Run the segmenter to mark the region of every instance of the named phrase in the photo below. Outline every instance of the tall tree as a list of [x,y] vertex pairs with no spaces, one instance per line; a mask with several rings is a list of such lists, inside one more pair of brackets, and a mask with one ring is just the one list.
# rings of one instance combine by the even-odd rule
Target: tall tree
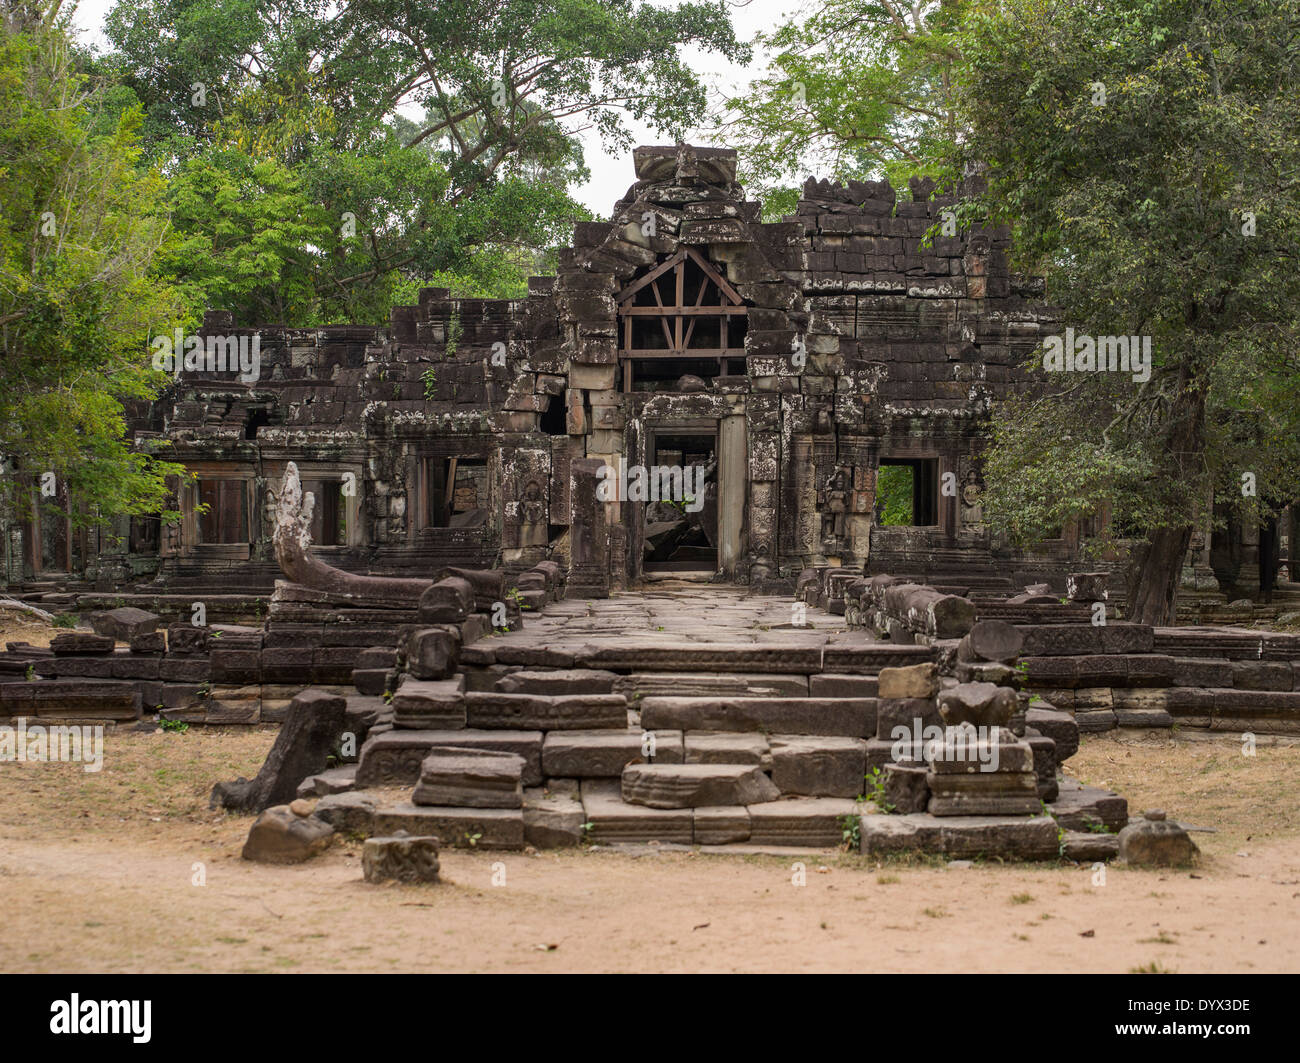
[[1300,374],[1300,0],[1000,0],[972,19],[965,41],[962,113],[971,130],[967,156],[988,166],[987,208],[1014,225],[1016,254],[1024,267],[1047,275],[1049,294],[1079,335],[1151,337],[1151,373],[1047,372],[1045,390],[1000,407],[990,465],[989,516],[1028,539],[1083,513],[1110,512],[1116,533],[1132,537],[1127,609],[1131,619],[1170,623],[1192,529],[1213,496],[1247,520],[1258,520],[1261,502],[1300,498],[1300,410],[1294,400]]
[[101,90],[86,77],[68,30],[72,11],[55,2],[11,6],[0,24],[0,375],[0,451],[7,465],[0,479],[0,499],[10,511],[25,512],[43,486],[71,504],[65,513],[76,522],[92,523],[104,516],[161,511],[167,494],[165,477],[183,468],[133,450],[126,436],[123,401],[152,397],[161,378],[148,366],[148,337],[169,331],[184,313],[184,301],[157,266],[169,238],[162,176],[139,166],[139,110],[108,118],[101,112]]
[[766,71],[725,107],[717,131],[740,149],[746,183],[763,195],[767,215],[776,217],[793,209],[798,183],[808,174],[836,179],[889,177],[895,180],[922,174],[938,174],[949,162],[960,133],[955,105],[955,68],[960,59],[959,34],[968,0],[818,0],[809,12],[793,16],[770,32],[759,34],[755,44],[772,53]]

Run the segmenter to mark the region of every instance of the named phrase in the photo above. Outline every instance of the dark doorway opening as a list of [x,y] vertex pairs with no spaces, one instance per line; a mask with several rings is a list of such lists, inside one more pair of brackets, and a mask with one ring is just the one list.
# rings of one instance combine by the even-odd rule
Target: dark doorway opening
[[699,570],[716,571],[718,563],[718,529],[717,436],[715,431],[652,430],[647,445],[647,480],[659,485],[660,499],[645,502],[645,534],[643,550],[643,571],[648,573]]

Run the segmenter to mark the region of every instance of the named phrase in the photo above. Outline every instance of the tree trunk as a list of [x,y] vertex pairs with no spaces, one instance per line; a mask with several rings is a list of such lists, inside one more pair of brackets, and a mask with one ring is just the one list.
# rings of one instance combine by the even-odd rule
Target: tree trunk
[[1176,602],[1184,559],[1191,540],[1198,485],[1203,483],[1205,402],[1205,393],[1193,364],[1185,363],[1181,368],[1177,392],[1166,423],[1162,451],[1170,460],[1159,470],[1156,491],[1164,491],[1185,508],[1186,523],[1158,527],[1150,531],[1146,542],[1135,548],[1131,556],[1128,577],[1126,618],[1136,623],[1166,626],[1174,622]]
[[1193,530],[1190,524],[1183,528],[1160,528],[1151,533],[1148,541],[1135,548],[1131,557],[1126,618],[1136,623],[1164,626],[1173,622],[1182,568]]

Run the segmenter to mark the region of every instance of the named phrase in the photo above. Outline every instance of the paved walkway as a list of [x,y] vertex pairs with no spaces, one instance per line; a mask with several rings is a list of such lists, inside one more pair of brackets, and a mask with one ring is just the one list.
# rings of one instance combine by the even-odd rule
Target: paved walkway
[[[548,646],[553,648],[621,644],[643,647],[665,647],[711,643],[801,647],[880,645],[866,630],[847,631],[843,618],[810,606],[800,606],[787,597],[752,595],[744,588],[722,585],[686,585],[619,593],[607,599],[562,601],[547,605],[543,614],[525,613],[523,630],[500,636],[492,641],[513,646]],[[805,627],[793,626],[794,619],[803,619]]]

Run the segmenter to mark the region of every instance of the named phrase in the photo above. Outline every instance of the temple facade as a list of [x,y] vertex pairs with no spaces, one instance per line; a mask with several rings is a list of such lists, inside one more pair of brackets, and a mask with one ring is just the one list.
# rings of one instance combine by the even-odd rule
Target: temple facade
[[[1088,526],[1068,527],[1026,555],[992,539],[983,515],[981,458],[992,404],[1028,381],[1018,366],[1059,323],[1043,302],[1042,282],[1011,275],[1004,228],[943,235],[957,200],[916,179],[903,194],[885,182],[807,183],[794,216],[767,224],[737,182],[734,151],[676,145],[635,150],[635,182],[604,222],[578,224],[555,277],[535,277],[519,300],[451,299],[446,289],[423,288],[418,305],[394,308],[389,327],[235,328],[228,313],[209,311],[199,338],[206,362],[176,363],[176,380],[156,403],[132,408],[139,446],[168,441],[167,458],[185,463],[196,479],[176,486],[180,525],[124,517],[111,534],[76,533],[39,517],[8,536],[10,581],[70,573],[97,586],[268,591],[279,572],[270,546],[276,490],[291,460],[315,499],[311,532],[317,554],[342,569],[392,575],[426,575],[447,564],[521,571],[549,558],[566,568],[570,595],[600,596],[658,572],[695,573],[726,582],[783,588],[807,565],[832,564],[993,589],[1058,577],[1076,564]],[[1189,580],[1216,587],[1207,533],[1189,558]],[[1250,564],[1249,543],[1236,544],[1235,565]]]

